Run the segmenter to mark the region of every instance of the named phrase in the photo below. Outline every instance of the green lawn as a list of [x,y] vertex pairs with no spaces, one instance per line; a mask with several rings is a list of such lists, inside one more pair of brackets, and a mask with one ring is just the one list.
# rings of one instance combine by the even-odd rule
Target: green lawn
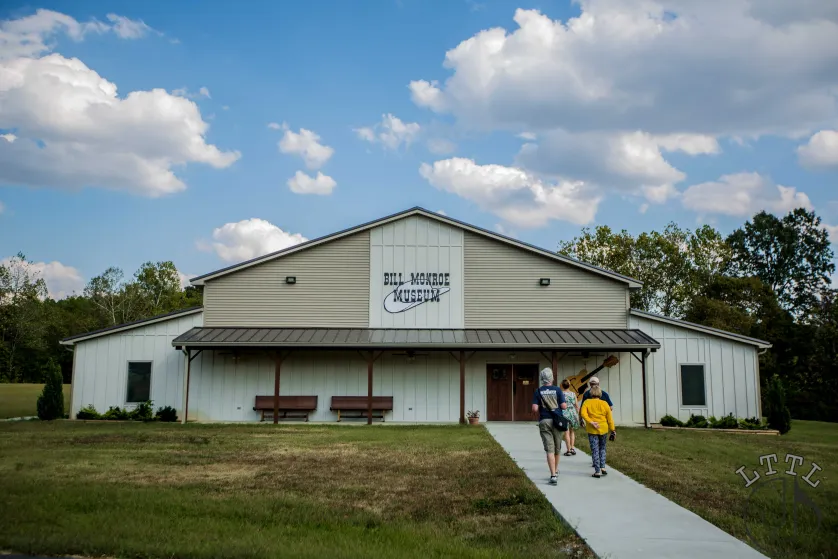
[[[618,440],[607,447],[607,463],[744,541],[750,542],[768,556],[780,558],[808,557],[817,558],[838,557],[838,423],[794,421],[792,429],[786,436],[768,436],[680,431],[664,431],[626,428],[618,429]],[[783,473],[790,468],[784,461],[787,453],[805,457],[804,465],[796,467],[799,486],[823,514],[821,526],[817,529],[817,518],[806,507],[798,506],[797,529],[795,533],[793,520],[794,478]],[[786,497],[782,498],[782,482],[771,482],[754,493],[750,510],[753,515],[746,526],[745,518],[746,498],[758,487],[756,483],[746,490],[743,478],[735,472],[742,465],[751,478],[755,469],[762,476],[761,481],[787,478]],[[774,468],[778,473],[768,478],[764,475],[768,467],[760,467],[759,456],[775,453],[779,462]],[[812,475],[812,481],[822,480],[818,488],[811,488],[798,478],[809,474],[814,461],[824,470]],[[583,435],[577,438],[578,447],[588,452],[587,437]]]
[[[43,388],[43,384],[10,384],[0,383],[0,419],[19,417],[33,416],[37,415],[37,400]],[[65,413],[69,412],[70,396],[70,385],[66,383],[63,387],[63,391],[65,406]]]
[[46,422],[0,423],[0,548],[29,553],[130,557],[347,557],[535,557],[592,556],[583,543],[555,517],[547,501],[482,427],[236,425]]

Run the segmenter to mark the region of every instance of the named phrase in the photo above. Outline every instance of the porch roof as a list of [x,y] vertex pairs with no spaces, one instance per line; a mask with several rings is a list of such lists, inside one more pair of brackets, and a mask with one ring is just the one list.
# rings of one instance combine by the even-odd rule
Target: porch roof
[[500,349],[535,350],[555,349],[631,351],[660,348],[660,343],[639,329],[395,329],[373,328],[272,328],[224,327],[195,327],[173,339],[172,345],[176,347],[213,349],[218,348],[288,348],[311,349],[428,349],[451,350],[455,349],[484,350]]

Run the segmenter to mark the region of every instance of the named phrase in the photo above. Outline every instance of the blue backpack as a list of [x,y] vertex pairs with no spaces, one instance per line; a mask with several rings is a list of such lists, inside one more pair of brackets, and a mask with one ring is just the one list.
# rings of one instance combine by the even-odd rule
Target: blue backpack
[[542,394],[539,391],[539,397],[541,400],[542,407],[547,410],[552,419],[553,424],[556,429],[560,431],[567,431],[569,426],[568,419],[564,415],[560,407],[557,409],[549,409],[545,404]]

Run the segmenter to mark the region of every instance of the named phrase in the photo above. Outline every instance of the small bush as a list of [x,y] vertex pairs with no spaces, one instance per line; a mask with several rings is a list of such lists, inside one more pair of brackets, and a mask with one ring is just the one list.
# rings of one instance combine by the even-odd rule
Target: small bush
[[765,421],[760,419],[756,417],[743,419],[739,421],[739,428],[749,430],[763,430],[767,429],[767,425]]
[[721,418],[717,420],[715,417],[710,417],[708,421],[711,428],[718,429],[736,429],[739,427],[739,423],[732,413],[727,416]]
[[769,427],[777,430],[782,434],[787,433],[791,427],[791,417],[790,412],[786,404],[786,397],[785,390],[779,378],[775,375],[770,381],[766,395],[767,418]]
[[63,386],[63,378],[61,372],[60,366],[50,359],[44,367],[45,386],[37,401],[37,414],[40,420],[53,420],[63,417],[64,413]]
[[673,416],[669,415],[666,415],[661,418],[660,423],[662,426],[671,427],[683,427],[685,424]]
[[168,406],[164,407],[159,407],[155,415],[155,419],[162,422],[177,422],[178,418],[175,408]]
[[149,421],[153,420],[153,409],[151,400],[145,402],[141,402],[137,404],[134,410],[129,413],[129,418],[133,420],[144,421]]
[[122,409],[116,406],[111,406],[108,411],[102,414],[101,418],[105,420],[126,420],[130,419],[128,410]]
[[694,428],[706,428],[709,426],[706,418],[702,415],[697,415],[691,414],[689,419],[684,426]]
[[97,411],[93,405],[89,405],[80,409],[76,414],[76,418],[80,420],[96,420],[101,419],[101,415]]

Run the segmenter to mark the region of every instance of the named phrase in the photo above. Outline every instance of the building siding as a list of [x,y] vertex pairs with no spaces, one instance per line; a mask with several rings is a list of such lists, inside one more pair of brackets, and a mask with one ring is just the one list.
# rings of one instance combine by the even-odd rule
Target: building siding
[[[521,249],[466,231],[464,239],[465,311],[465,328],[626,328],[628,319],[626,300],[627,285]],[[538,282],[541,277],[551,278],[551,285],[543,288]]]
[[[650,422],[659,422],[662,416],[669,414],[685,422],[692,414],[721,417],[731,414],[740,418],[761,416],[759,396],[759,376],[757,350],[754,346],[641,317],[631,316],[631,327],[641,329],[661,343],[661,348],[647,359],[647,377],[649,418]],[[681,406],[680,364],[703,364],[705,369],[706,406]]]
[[93,405],[100,413],[112,406],[126,407],[127,371],[129,361],[152,361],[151,384],[151,397],[154,407],[172,406],[180,411],[182,405],[184,358],[183,353],[174,349],[170,343],[175,337],[193,327],[202,325],[202,313],[197,313],[79,342],[74,347],[74,364],[71,403],[71,418],[84,406]]
[[[232,326],[367,327],[369,322],[370,256],[369,231],[359,233],[278,258],[207,282],[204,288],[205,326]],[[285,276],[296,276],[297,283],[293,285],[285,284]]]

